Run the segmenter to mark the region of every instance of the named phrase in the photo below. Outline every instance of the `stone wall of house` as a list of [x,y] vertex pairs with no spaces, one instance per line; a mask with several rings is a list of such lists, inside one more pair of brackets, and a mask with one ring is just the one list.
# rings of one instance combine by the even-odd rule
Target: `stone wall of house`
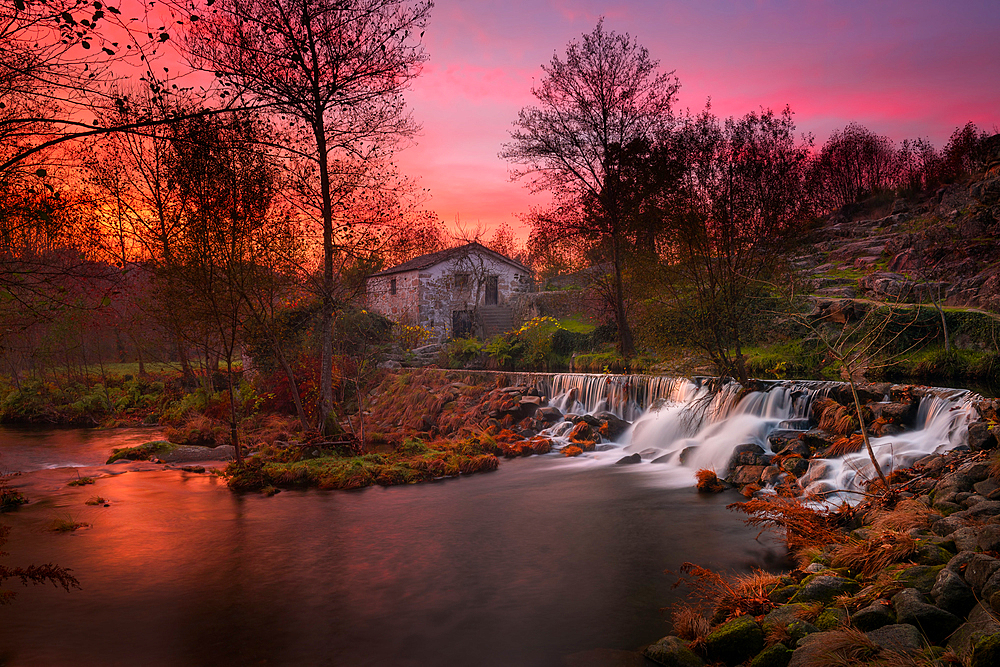
[[434,332],[436,339],[442,341],[452,337],[453,312],[458,311],[473,311],[485,303],[485,277],[491,275],[498,276],[498,306],[509,305],[512,295],[529,291],[534,287],[531,275],[508,264],[483,257],[473,257],[441,263],[420,272],[421,291],[419,313],[419,324]]
[[[419,322],[420,286],[419,281],[420,277],[418,271],[412,271],[392,275],[369,278],[367,284],[367,304],[370,309],[383,315],[388,318],[400,323],[412,325]],[[392,294],[392,283],[395,279],[395,294]]]

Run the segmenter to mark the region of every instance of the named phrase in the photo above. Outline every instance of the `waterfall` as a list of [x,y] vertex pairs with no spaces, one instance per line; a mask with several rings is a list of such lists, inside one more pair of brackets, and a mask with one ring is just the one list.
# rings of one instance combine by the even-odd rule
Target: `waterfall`
[[[809,411],[812,401],[844,386],[840,383],[819,381],[761,381],[752,392],[733,382],[720,385],[717,380],[634,375],[557,374],[548,379],[550,403],[567,414],[583,415],[610,412],[632,424],[614,443],[603,442],[598,451],[586,453],[581,464],[613,463],[625,455],[639,453],[644,465],[631,467],[659,476],[663,486],[693,486],[695,470],[709,468],[724,476],[737,447],[756,444],[766,454],[774,454],[769,437],[779,430],[786,435],[810,429]],[[883,471],[908,466],[929,453],[939,453],[966,443],[968,420],[975,418],[974,395],[964,390],[929,389],[920,401],[914,429],[894,435],[870,439]],[[874,474],[866,451],[836,459],[810,459],[810,468],[801,480],[811,492],[858,491]],[[563,445],[573,424],[565,420],[542,432]]]

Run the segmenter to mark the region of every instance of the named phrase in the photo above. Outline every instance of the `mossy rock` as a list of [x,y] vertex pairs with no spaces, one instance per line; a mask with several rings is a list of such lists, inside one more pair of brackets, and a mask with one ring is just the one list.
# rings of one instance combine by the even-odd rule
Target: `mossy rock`
[[799,586],[794,584],[779,587],[770,592],[767,597],[772,602],[776,604],[782,604],[788,602],[799,591]]
[[827,631],[834,630],[842,626],[848,617],[846,610],[840,608],[832,607],[824,610],[817,619],[815,624],[818,629],[822,631]]
[[857,581],[844,577],[830,575],[825,571],[806,578],[802,583],[799,590],[790,601],[794,603],[803,602],[822,602],[827,605],[840,595],[856,593],[860,587]]
[[792,657],[793,651],[782,644],[777,644],[761,651],[750,663],[750,667],[787,667]]
[[938,574],[946,565],[927,566],[929,565],[918,565],[899,570],[894,575],[894,580],[905,588],[915,588],[923,594],[928,595],[935,584]]
[[115,448],[106,463],[109,464],[119,460],[147,460],[155,455],[161,455],[176,449],[179,445],[166,441],[150,441],[133,447],[119,448]]
[[763,619],[762,625],[765,632],[769,632],[773,629],[779,627],[787,627],[794,621],[799,620],[800,614],[809,609],[809,605],[803,604],[786,604],[777,607],[770,611]]
[[803,638],[808,635],[819,631],[817,627],[810,623],[801,619],[797,619],[788,624],[787,629],[790,636],[790,641],[794,646]]
[[971,657],[970,667],[994,667],[1000,664],[1000,634],[993,634],[982,639],[976,643]]
[[706,646],[709,658],[713,661],[722,661],[729,665],[739,664],[759,653],[764,648],[764,634],[762,629],[751,616],[741,616],[722,625],[708,635],[706,639]]
[[917,550],[912,558],[913,562],[923,565],[931,566],[947,564],[955,554],[954,547],[954,541],[950,540],[945,544],[949,544],[954,548],[950,550],[941,544],[936,544],[921,540],[918,544]]
[[643,656],[650,660],[667,667],[700,667],[704,664],[703,660],[688,648],[688,643],[678,637],[670,635],[663,638],[656,643],[649,646],[643,651]]

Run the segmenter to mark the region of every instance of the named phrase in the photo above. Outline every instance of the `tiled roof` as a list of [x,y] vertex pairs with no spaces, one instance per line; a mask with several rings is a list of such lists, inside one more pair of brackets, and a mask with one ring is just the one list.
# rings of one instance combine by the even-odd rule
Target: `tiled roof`
[[453,259],[464,257],[471,253],[476,252],[487,255],[497,260],[520,269],[527,273],[531,273],[530,269],[519,262],[494,251],[476,242],[420,256],[404,263],[376,273],[369,277],[377,277],[423,269],[431,267]]

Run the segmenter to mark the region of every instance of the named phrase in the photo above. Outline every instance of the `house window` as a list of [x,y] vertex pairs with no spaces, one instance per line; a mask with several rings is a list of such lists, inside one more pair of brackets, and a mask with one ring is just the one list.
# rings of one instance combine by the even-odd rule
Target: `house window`
[[460,292],[465,291],[469,289],[470,281],[470,274],[464,273],[456,273],[454,276],[454,290]]
[[396,295],[397,293],[397,282],[396,278],[392,278],[390,281],[390,295]]

